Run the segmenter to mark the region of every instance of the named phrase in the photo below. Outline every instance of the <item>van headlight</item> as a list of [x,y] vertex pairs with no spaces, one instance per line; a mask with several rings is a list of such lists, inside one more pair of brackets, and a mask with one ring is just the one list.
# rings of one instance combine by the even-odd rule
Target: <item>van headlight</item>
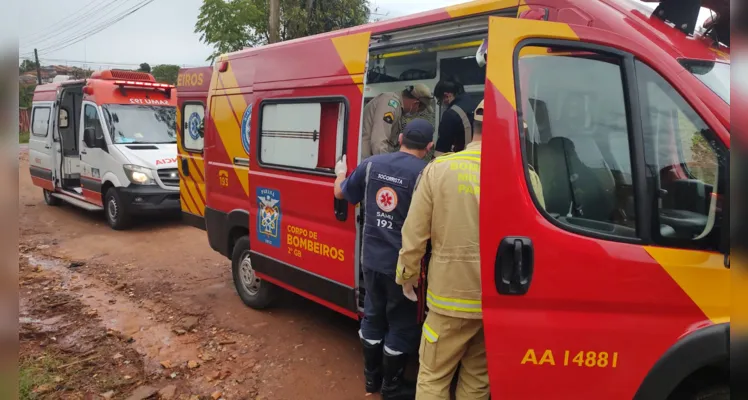
[[131,182],[135,184],[146,185],[151,185],[156,183],[153,177],[152,170],[141,166],[127,164],[123,165],[124,171],[126,175]]

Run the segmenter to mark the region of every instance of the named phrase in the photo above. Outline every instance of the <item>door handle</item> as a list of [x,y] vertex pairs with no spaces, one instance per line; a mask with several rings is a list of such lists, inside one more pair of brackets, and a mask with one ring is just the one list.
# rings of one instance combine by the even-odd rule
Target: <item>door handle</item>
[[85,155],[86,153],[87,155],[87,152],[84,148],[80,153]]
[[334,212],[337,220],[342,221],[346,221],[348,214],[348,202],[344,199],[340,199],[334,198]]
[[49,149],[52,147],[49,145],[45,145],[44,147],[45,149]]
[[189,172],[189,161],[187,158],[183,158],[181,159],[182,173],[183,173],[185,177],[190,175]]
[[248,158],[244,158],[234,157],[233,160],[233,164],[238,166],[249,167],[249,160]]
[[527,293],[531,283],[534,270],[534,254],[532,241],[528,238],[524,237],[506,237],[500,242],[495,261],[495,285],[498,293],[506,295],[523,295]]

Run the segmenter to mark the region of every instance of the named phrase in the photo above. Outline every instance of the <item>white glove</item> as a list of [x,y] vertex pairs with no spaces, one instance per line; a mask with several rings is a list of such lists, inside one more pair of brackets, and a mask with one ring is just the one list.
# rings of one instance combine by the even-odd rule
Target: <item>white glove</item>
[[337,177],[345,178],[347,174],[347,164],[346,159],[347,161],[346,155],[343,155],[341,159],[336,163],[334,171]]
[[403,293],[405,297],[414,302],[418,301],[418,299],[416,293],[415,293],[413,284],[409,283],[403,283],[402,288],[403,286]]

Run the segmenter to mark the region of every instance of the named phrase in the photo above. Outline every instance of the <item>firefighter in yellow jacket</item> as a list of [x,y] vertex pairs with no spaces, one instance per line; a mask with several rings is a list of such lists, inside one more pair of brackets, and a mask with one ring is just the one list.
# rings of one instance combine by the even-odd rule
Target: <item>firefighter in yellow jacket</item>
[[416,296],[413,288],[418,282],[420,263],[430,239],[432,248],[428,270],[427,301],[429,312],[423,327],[419,352],[420,358],[416,400],[449,400],[449,387],[458,364],[461,364],[456,392],[457,400],[480,400],[489,398],[489,386],[482,318],[479,243],[479,207],[481,144],[483,117],[483,100],[474,111],[473,140],[463,151],[444,155],[435,159],[424,169],[418,182],[406,220],[402,229],[402,243],[396,273],[396,282],[401,285],[406,296],[415,302]]

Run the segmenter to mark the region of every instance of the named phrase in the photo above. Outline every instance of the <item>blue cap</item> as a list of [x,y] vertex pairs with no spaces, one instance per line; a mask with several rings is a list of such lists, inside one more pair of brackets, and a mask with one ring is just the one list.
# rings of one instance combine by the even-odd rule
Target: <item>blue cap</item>
[[405,127],[403,133],[404,139],[414,143],[426,145],[433,141],[434,128],[431,123],[424,119],[420,118],[417,118],[410,121]]

